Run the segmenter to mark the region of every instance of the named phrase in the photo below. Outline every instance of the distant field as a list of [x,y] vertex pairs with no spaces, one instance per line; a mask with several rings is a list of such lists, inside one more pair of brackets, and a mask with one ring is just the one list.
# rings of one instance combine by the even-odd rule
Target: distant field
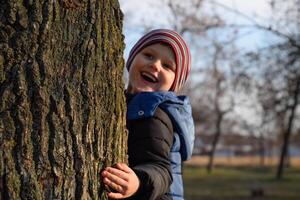
[[[214,162],[215,165],[220,166],[259,166],[261,161],[259,156],[244,156],[239,157],[235,156],[236,157],[215,157]],[[191,160],[186,163],[189,165],[205,166],[208,162],[208,157],[206,156],[193,156]],[[278,158],[276,157],[266,157],[264,163],[265,166],[277,166],[278,162]],[[290,166],[295,167],[300,167],[300,157],[293,157],[289,159]]]
[[[234,167],[224,166],[216,167],[211,174],[208,174],[204,166],[198,165],[199,166],[185,165],[183,172],[185,192],[185,200],[300,200],[300,168],[286,168],[283,179],[279,181],[275,179],[276,167],[271,167],[236,166]],[[251,195],[253,190],[262,191],[264,196],[258,197],[252,197]]]

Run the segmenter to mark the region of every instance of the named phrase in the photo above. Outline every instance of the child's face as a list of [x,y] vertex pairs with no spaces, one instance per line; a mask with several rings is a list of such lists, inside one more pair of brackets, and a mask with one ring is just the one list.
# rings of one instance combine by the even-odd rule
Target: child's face
[[152,45],[148,46],[143,49],[137,54],[133,60],[129,70],[129,84],[127,90],[130,93],[146,92],[163,91],[169,91],[173,83],[175,78],[176,64],[175,56],[173,50],[168,45],[157,43]]

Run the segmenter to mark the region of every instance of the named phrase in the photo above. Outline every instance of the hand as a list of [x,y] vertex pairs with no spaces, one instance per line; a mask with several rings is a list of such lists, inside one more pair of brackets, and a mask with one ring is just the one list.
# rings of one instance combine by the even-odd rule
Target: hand
[[107,167],[102,173],[103,181],[105,185],[113,189],[115,191],[111,192],[108,192],[108,197],[110,198],[117,199],[126,198],[131,196],[136,193],[139,187],[140,183],[139,179],[133,170],[123,163],[119,163],[114,167]]

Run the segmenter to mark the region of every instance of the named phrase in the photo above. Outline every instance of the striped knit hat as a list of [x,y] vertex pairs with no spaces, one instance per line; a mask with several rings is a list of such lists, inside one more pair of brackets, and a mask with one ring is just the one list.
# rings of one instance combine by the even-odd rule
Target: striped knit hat
[[135,56],[144,48],[155,43],[161,42],[166,43],[171,46],[174,52],[176,59],[176,69],[174,82],[170,90],[171,91],[179,91],[186,81],[190,71],[190,62],[191,58],[189,50],[185,42],[181,36],[176,32],[172,30],[164,29],[157,29],[151,31],[138,40],[138,42],[134,45],[129,54],[128,61],[127,59],[126,67],[128,71]]

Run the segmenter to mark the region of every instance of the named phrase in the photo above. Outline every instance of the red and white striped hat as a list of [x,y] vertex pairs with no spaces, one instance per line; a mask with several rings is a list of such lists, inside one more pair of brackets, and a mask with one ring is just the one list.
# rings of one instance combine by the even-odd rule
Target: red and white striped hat
[[146,47],[155,43],[162,42],[170,45],[174,52],[176,59],[176,69],[174,82],[170,90],[171,91],[179,91],[186,81],[190,71],[190,66],[191,58],[189,50],[185,42],[181,36],[176,32],[172,30],[164,29],[157,29],[151,31],[138,40],[138,42],[134,45],[129,54],[129,56],[125,67],[129,70],[129,69],[134,58],[142,49]]

